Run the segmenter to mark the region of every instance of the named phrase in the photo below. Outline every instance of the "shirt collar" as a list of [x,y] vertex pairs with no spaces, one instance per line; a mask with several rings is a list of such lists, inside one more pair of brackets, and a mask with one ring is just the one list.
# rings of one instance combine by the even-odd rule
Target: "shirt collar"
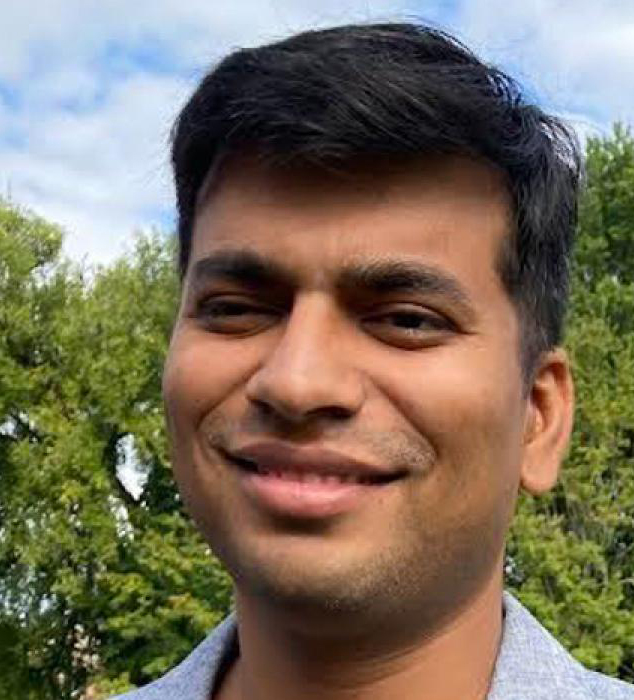
[[592,697],[583,681],[583,668],[528,611],[510,593],[505,593],[503,598],[504,620],[501,644],[487,700],[576,700],[585,700]]
[[[583,680],[583,668],[539,623],[511,594],[505,592],[503,600],[504,618],[501,643],[487,700],[590,700],[592,696]],[[193,700],[207,700],[222,678],[225,671],[238,654],[237,629],[235,615],[231,614],[178,666],[157,682],[147,687],[147,700],[160,697],[189,698]],[[154,695],[152,690],[168,694]]]

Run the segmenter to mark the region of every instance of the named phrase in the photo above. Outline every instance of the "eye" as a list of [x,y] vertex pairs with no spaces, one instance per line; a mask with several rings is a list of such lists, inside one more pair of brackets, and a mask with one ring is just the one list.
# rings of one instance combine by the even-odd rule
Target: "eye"
[[204,299],[197,303],[194,315],[205,329],[211,332],[233,335],[251,334],[267,328],[279,317],[279,313],[274,309],[241,298],[214,297],[212,298]]
[[401,307],[383,311],[367,317],[363,320],[363,326],[382,342],[406,349],[414,349],[438,344],[446,335],[456,330],[455,325],[447,318],[433,311],[419,307]]

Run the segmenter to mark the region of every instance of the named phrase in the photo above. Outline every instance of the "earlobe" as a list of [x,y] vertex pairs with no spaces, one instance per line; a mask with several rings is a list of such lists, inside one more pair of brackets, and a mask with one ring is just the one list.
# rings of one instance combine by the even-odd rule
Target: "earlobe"
[[536,495],[546,492],[554,486],[558,477],[560,466],[568,446],[572,429],[574,406],[574,395],[572,378],[566,353],[559,348],[544,354],[530,390],[524,433],[524,455],[520,475],[522,487],[531,494]]

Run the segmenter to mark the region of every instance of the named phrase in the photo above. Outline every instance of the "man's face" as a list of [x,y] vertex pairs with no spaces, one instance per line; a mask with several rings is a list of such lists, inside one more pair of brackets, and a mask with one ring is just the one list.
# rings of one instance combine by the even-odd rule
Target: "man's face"
[[462,158],[444,156],[393,169],[380,162],[360,163],[355,176],[345,179],[301,168],[270,170],[245,157],[229,160],[198,212],[183,298],[166,365],[164,387],[175,474],[186,505],[213,549],[233,574],[239,592],[257,595],[287,607],[368,611],[367,615],[438,616],[465,600],[497,574],[517,491],[522,460],[526,404],[522,390],[517,317],[496,270],[496,259],[509,225],[509,204],[502,179],[491,167]]

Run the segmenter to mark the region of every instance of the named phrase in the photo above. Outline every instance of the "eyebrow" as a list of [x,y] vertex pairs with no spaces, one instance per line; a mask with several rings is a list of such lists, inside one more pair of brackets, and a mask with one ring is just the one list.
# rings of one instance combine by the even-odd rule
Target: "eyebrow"
[[192,281],[195,287],[213,279],[220,279],[252,287],[260,287],[272,284],[278,285],[285,282],[291,285],[294,281],[294,276],[281,265],[262,256],[254,251],[239,249],[228,249],[215,252],[195,262],[192,269]]
[[[336,286],[340,290],[350,290],[378,295],[397,292],[416,293],[446,299],[449,303],[458,307],[471,320],[477,315],[468,294],[456,278],[437,267],[414,261],[380,258],[368,260],[353,261],[345,265],[337,274]],[[272,286],[285,286],[294,287],[298,285],[298,276],[281,264],[254,251],[246,249],[224,249],[213,253],[195,262],[192,269],[192,282],[195,287],[214,279],[224,280],[253,288]]]
[[396,292],[412,292],[447,299],[450,303],[459,307],[472,319],[477,315],[467,292],[455,277],[434,266],[412,261],[385,259],[379,259],[350,264],[344,267],[339,276],[338,286],[378,294],[386,294]]

